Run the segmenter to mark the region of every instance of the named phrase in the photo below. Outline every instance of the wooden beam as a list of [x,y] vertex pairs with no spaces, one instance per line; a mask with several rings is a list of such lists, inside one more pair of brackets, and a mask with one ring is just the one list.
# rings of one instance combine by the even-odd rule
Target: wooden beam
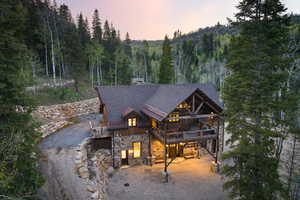
[[207,129],[205,130],[199,130],[187,131],[175,132],[171,132],[167,133],[167,136],[177,135],[184,134],[190,134],[197,133],[201,133],[205,131],[211,131],[216,129]]
[[[219,115],[215,114],[204,114],[200,115],[196,115],[186,116],[181,116],[175,119],[196,119],[205,118],[212,117],[216,117]],[[166,118],[166,120],[171,120],[175,118],[173,118]]]
[[214,135],[208,135],[206,136],[201,136],[186,138],[184,138],[180,139],[182,138],[169,139],[167,140],[167,144],[171,144],[183,142],[188,142],[199,141],[209,139],[214,139],[218,136]]
[[213,110],[217,113],[221,112],[219,111],[207,101],[205,103]]
[[196,114],[200,111],[200,110],[204,104],[204,102],[203,102],[197,107],[196,111],[193,112]]
[[192,108],[192,112],[195,112],[195,95],[193,95]]

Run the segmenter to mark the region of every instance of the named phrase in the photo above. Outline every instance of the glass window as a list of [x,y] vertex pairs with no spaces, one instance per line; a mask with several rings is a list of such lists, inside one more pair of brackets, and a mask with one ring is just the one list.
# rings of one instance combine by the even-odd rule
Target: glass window
[[157,128],[157,122],[154,120],[152,120],[152,128]]
[[140,158],[141,156],[141,142],[134,142],[133,145],[133,157],[136,158]]
[[175,113],[171,113],[169,116],[170,120],[169,118],[169,122],[178,122],[179,120],[179,112],[173,112]]
[[128,126],[133,127],[137,125],[137,119],[135,118],[129,118],[128,121]]
[[126,159],[127,158],[127,154],[126,150],[122,150],[121,153],[121,157],[122,159]]

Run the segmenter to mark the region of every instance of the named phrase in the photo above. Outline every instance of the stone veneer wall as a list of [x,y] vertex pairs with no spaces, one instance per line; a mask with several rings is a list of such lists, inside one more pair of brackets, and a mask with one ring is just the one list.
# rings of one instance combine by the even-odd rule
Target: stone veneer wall
[[114,161],[115,167],[120,167],[121,165],[121,151],[124,150],[133,150],[132,142],[141,142],[142,146],[141,158],[133,158],[133,154],[129,152],[128,159],[129,165],[143,164],[149,155],[149,137],[148,133],[146,133],[144,129],[141,129],[135,133],[130,133],[129,134],[130,128],[129,131],[115,131],[114,134],[113,145],[114,151]]

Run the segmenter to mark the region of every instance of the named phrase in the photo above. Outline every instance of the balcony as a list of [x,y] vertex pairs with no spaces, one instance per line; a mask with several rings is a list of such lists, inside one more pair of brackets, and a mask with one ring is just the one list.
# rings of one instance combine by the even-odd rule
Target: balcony
[[[215,130],[215,129],[200,129],[196,130],[182,131],[172,132],[168,132],[167,130],[166,137],[166,144],[170,144],[182,142],[188,142],[206,139],[216,139],[218,135],[217,134]],[[164,142],[164,134],[161,130],[155,129],[153,132],[153,133],[157,138],[163,142]]]

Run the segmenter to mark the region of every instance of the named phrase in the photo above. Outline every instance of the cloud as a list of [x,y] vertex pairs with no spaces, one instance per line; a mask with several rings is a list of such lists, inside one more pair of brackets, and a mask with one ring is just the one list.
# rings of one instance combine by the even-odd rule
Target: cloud
[[[65,3],[70,6],[71,9],[74,16],[78,15],[81,12],[91,20],[94,9],[98,8],[103,23],[105,19],[107,19],[114,24],[116,28],[120,30],[124,38],[126,32],[128,31],[132,39],[163,39],[165,34],[172,36],[175,30],[179,29],[183,32],[188,32],[196,30],[201,27],[215,25],[218,21],[223,24],[227,22],[226,18],[228,17],[232,18],[236,11],[235,7],[239,1],[237,0],[57,0],[58,3]],[[300,13],[300,4],[299,0],[282,0],[291,12],[292,11]]]

